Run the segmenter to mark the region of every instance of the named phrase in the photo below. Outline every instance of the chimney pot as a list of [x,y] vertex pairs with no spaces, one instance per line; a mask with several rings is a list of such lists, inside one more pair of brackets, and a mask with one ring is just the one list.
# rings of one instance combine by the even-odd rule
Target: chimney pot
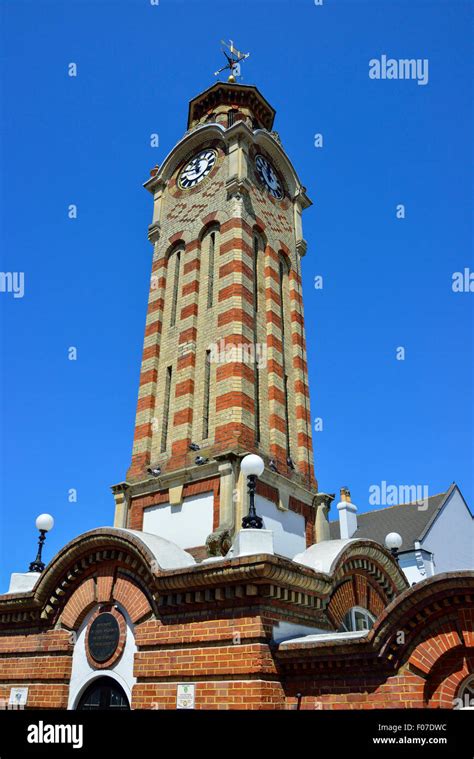
[[340,490],[340,494],[341,500],[337,506],[339,516],[340,538],[343,539],[351,539],[357,529],[357,509],[356,505],[352,503],[349,489],[343,486]]

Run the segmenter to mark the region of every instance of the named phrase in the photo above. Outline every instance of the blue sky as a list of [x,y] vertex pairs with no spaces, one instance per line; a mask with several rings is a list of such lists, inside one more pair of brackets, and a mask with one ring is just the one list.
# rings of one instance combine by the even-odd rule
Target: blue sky
[[[44,510],[53,513],[57,523],[46,544],[45,559],[80,532],[113,522],[113,499],[108,486],[123,480],[130,458],[152,249],[145,236],[152,212],[151,198],[140,185],[185,132],[188,100],[214,82],[213,72],[222,65],[219,40],[228,37],[251,56],[243,68],[243,82],[256,85],[277,110],[275,126],[314,204],[303,217],[308,250],[303,269],[312,415],[323,419],[323,431],[314,433],[316,469],[321,489],[330,493],[348,485],[356,504],[365,511],[372,484],[428,485],[431,493],[443,491],[455,480],[473,504],[473,331],[471,293],[452,293],[452,273],[472,266],[472,182],[472,2],[406,0],[366,2],[260,1],[232,3],[163,0],[155,7],[148,0],[43,2],[2,0],[1,7],[1,188],[0,241],[1,271],[25,272],[24,298],[1,292],[1,394],[0,591],[6,589],[10,572],[26,570],[36,548],[35,516]],[[369,60],[381,57],[429,59],[429,82],[369,79]],[[77,203],[78,219],[68,219],[68,205]],[[77,63],[77,78],[67,76],[68,63]],[[396,219],[396,205],[405,204],[406,218]],[[322,133],[324,148],[314,148],[314,134]],[[160,148],[150,147],[151,133],[159,133]],[[77,488],[78,502],[68,502],[68,489]],[[68,347],[77,347],[77,361],[68,361]],[[312,286],[316,275],[323,275],[323,290]],[[395,359],[399,346],[406,348],[405,361]]]

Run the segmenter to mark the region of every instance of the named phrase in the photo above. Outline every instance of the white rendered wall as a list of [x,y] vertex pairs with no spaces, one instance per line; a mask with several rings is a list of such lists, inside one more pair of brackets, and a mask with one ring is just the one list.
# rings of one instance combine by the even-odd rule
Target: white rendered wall
[[184,499],[181,505],[173,506],[167,503],[145,508],[143,515],[143,531],[157,535],[166,539],[185,549],[204,545],[208,536],[213,530],[213,492],[201,494]]
[[274,534],[274,549],[275,553],[291,558],[306,549],[305,522],[304,517],[292,511],[282,511],[271,501],[261,496],[256,495],[256,506],[257,514],[263,518],[264,528],[268,530],[272,530]]
[[429,576],[427,572],[420,568],[416,560],[414,552],[409,552],[411,553],[401,555],[399,560],[400,566],[410,585],[417,583],[425,579]]
[[401,554],[399,558],[399,564],[407,579],[410,584],[417,583],[430,577],[434,574],[434,569],[431,557],[426,551],[416,550],[410,552]]
[[86,688],[97,678],[106,676],[116,680],[123,688],[131,705],[132,697],[132,688],[136,681],[133,675],[134,656],[137,650],[133,632],[133,626],[127,613],[121,606],[120,610],[126,619],[127,629],[126,644],[120,659],[111,667],[107,669],[94,669],[89,663],[86,656],[85,645],[86,632],[91,616],[98,607],[94,607],[87,615],[80,627],[74,648],[69,692],[68,709],[75,709],[80,697]]
[[422,542],[422,547],[434,554],[435,574],[465,569],[474,569],[474,521],[459,492],[456,488],[433,525]]

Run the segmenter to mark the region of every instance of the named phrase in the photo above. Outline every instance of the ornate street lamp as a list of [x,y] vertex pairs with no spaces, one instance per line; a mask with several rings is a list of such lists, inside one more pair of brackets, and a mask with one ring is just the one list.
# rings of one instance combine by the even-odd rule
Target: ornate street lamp
[[394,558],[399,562],[399,550],[403,542],[402,537],[397,532],[392,532],[387,534],[385,538],[385,544],[386,548],[390,550]]
[[242,528],[245,529],[251,528],[260,530],[263,526],[263,519],[256,514],[255,503],[256,480],[263,472],[265,467],[263,459],[255,454],[249,454],[242,459],[241,466],[241,471],[247,478],[247,484],[250,502],[248,514],[242,520]]
[[46,539],[46,533],[52,529],[54,525],[54,520],[52,516],[48,514],[40,514],[36,520],[36,526],[40,533],[38,544],[38,552],[35,561],[30,564],[29,569],[30,572],[43,572],[45,565],[42,559],[42,551],[44,543]]

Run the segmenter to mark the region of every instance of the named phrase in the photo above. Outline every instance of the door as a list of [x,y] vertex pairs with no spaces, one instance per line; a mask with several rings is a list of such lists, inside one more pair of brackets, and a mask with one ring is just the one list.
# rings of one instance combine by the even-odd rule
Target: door
[[130,706],[124,690],[115,680],[109,677],[100,677],[92,682],[90,686],[84,692],[76,708],[78,710],[129,710]]

